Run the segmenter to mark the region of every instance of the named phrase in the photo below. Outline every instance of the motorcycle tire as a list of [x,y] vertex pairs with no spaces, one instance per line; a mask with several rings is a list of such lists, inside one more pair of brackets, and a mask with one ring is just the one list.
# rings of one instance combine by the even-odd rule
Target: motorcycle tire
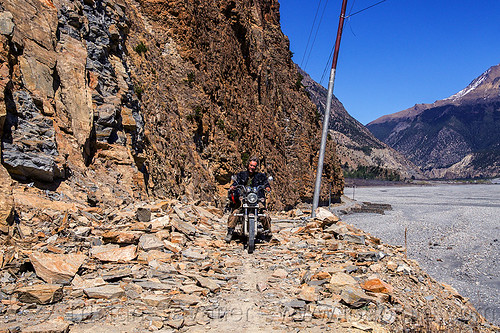
[[256,230],[255,219],[251,218],[250,218],[248,222],[249,222],[248,239],[248,248],[247,246],[248,252],[249,254],[253,253],[255,249],[255,238]]

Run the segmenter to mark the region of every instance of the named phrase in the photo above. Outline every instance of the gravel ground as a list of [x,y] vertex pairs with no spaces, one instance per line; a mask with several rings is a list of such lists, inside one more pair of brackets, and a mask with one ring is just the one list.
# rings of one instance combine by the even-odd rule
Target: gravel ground
[[[435,186],[389,187],[359,187],[355,189],[354,200],[392,204],[393,210],[383,215],[368,213],[360,213],[343,216],[343,221],[358,227],[390,244],[405,246],[405,227],[407,231],[407,246],[408,256],[418,260],[423,268],[437,280],[452,285],[464,296],[470,298],[477,310],[496,325],[500,324],[500,185],[439,185]],[[345,193],[349,198],[353,198],[353,188],[346,188]]]

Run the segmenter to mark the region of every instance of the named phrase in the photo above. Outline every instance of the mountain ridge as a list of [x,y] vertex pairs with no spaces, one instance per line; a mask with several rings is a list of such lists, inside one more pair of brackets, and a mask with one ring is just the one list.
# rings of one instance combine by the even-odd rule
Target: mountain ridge
[[[378,139],[364,126],[349,114],[340,101],[333,95],[329,125],[329,136],[333,138],[337,145],[337,151],[345,172],[349,175],[349,170],[355,177],[361,177],[366,176],[366,168],[371,168],[371,172],[377,174],[384,179],[392,180],[401,179],[424,178],[424,176],[417,167],[410,162],[399,153]],[[326,108],[327,90],[322,86],[316,82],[304,71],[297,66],[299,72],[303,77],[302,82],[312,102],[317,106],[319,114],[323,117]]]
[[369,123],[366,127],[379,139],[399,151],[415,164],[422,168],[426,175],[433,178],[482,178],[497,177],[500,171],[500,137],[498,130],[500,123],[500,64],[491,67],[471,82],[468,86],[457,93],[449,97],[430,104],[418,104],[411,108],[381,117]]

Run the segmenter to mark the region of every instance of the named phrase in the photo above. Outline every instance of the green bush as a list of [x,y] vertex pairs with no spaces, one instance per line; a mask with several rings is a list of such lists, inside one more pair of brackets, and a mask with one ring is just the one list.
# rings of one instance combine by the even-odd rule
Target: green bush
[[148,49],[145,44],[141,41],[134,49],[138,54],[146,53],[148,50]]
[[242,152],[241,158],[243,165],[245,165],[246,166],[248,161],[250,157],[250,153],[246,152],[244,152],[243,154]]
[[141,99],[142,97],[142,93],[143,95],[144,90],[142,86],[138,84],[137,84],[135,85],[134,86],[134,91],[138,98]]
[[302,81],[303,79],[303,74],[302,76],[299,72],[299,76],[296,81],[295,84],[296,89],[299,90],[303,87]]
[[190,72],[187,74],[187,78],[186,82],[188,83],[189,87],[192,87],[193,83],[195,79],[195,75],[194,72]]
[[228,137],[229,139],[234,141],[237,137],[238,135],[238,131],[234,129],[228,134]]
[[347,162],[344,166],[343,174],[344,172],[344,178],[370,179],[386,180],[393,181],[400,181],[400,175],[397,171],[391,170],[377,166],[363,166],[361,165],[354,169],[349,168]]
[[203,115],[203,111],[201,106],[197,106],[193,108],[193,112],[192,113],[187,115],[186,118],[190,121],[197,121],[197,122],[201,121]]
[[225,126],[223,119],[221,119],[221,118],[217,120],[216,125],[218,127],[222,130],[224,130]]

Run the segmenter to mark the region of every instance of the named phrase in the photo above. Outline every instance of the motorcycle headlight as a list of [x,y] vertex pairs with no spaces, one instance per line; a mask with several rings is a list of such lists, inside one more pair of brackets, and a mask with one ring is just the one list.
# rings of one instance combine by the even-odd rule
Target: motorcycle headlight
[[257,202],[258,201],[258,197],[256,193],[251,193],[247,195],[247,199],[248,203],[253,204]]

